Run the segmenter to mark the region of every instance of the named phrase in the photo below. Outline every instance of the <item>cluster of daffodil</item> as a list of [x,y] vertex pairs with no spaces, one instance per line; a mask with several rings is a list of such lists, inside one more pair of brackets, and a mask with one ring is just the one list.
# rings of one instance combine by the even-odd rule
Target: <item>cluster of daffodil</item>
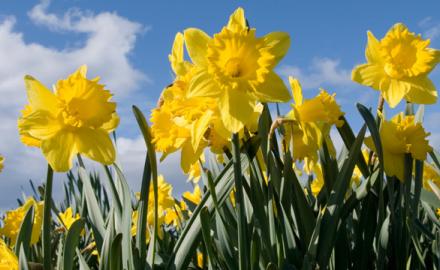
[[[41,239],[44,255],[50,254],[51,236],[44,233],[49,228],[62,235],[68,234],[79,221],[88,223],[78,235],[87,247],[77,254],[79,263],[85,250],[90,249],[97,259],[110,257],[102,251],[114,247],[108,243],[121,235],[120,242],[129,245],[120,253],[124,256],[124,268],[135,260],[129,259],[132,243],[142,229],[138,228],[142,215],[146,220],[145,240],[153,247],[148,259],[154,265],[156,224],[159,241],[165,241],[168,231],[171,238],[188,233],[184,226],[192,226],[204,218],[201,226],[204,244],[191,243],[195,250],[190,256],[194,257],[194,265],[200,268],[213,264],[211,243],[205,241],[214,237],[228,239],[227,230],[223,229],[224,235],[212,234],[208,224],[215,219],[215,230],[226,228],[224,216],[237,219],[238,247],[244,246],[239,216],[247,217],[245,229],[255,222],[258,226],[251,241],[257,241],[259,231],[282,227],[277,219],[292,223],[289,236],[295,235],[295,241],[305,234],[312,241],[310,229],[291,229],[301,225],[297,211],[302,211],[312,221],[309,225],[320,230],[318,221],[328,210],[327,206],[310,204],[326,202],[327,198],[318,198],[324,187],[332,188],[325,176],[326,165],[323,159],[327,152],[337,171],[336,151],[329,133],[333,127],[341,129],[348,124],[334,95],[323,89],[313,98],[305,99],[300,83],[296,78],[288,77],[292,96],[284,82],[273,70],[291,47],[289,35],[282,32],[273,32],[261,37],[256,36],[256,30],[247,23],[243,9],[239,8],[230,16],[227,25],[211,37],[200,29],[190,28],[176,34],[169,59],[175,77],[173,82],[162,91],[157,106],[151,112],[151,133],[154,150],[163,154],[161,160],[180,150],[180,167],[193,180],[194,190],[183,193],[181,201],[172,196],[173,187],[160,175],[154,179],[158,193],[152,183],[147,187],[148,201],[141,202],[144,194],[129,195],[116,160],[116,150],[110,135],[118,126],[119,120],[111,93],[99,82],[99,78],[87,79],[87,66],[81,67],[67,78],[57,82],[52,91],[30,75],[25,77],[28,102],[18,120],[18,130],[23,143],[40,149],[49,164],[48,177],[44,190],[45,202],[30,197],[16,209],[5,212],[0,229],[0,269],[18,269],[19,258],[12,250],[19,241],[22,226],[29,209],[34,209],[29,244],[36,246]],[[355,67],[352,73],[352,80],[381,92],[377,120],[382,150],[384,173],[389,177],[385,183],[395,178],[404,183],[407,176],[407,158],[423,162],[422,186],[428,192],[440,193],[440,174],[437,165],[427,162],[427,154],[434,152],[421,121],[411,113],[399,113],[388,120],[383,111],[383,101],[393,109],[404,99],[409,104],[434,104],[437,100],[437,92],[428,75],[440,61],[440,51],[428,47],[430,42],[411,32],[402,24],[395,24],[382,39],[378,41],[370,31],[365,54],[367,63]],[[59,212],[51,203],[52,172],[66,172],[72,169],[75,155],[79,158],[79,177],[87,177],[81,155],[103,164],[109,177],[114,202],[128,204],[101,210],[95,199],[101,195],[88,181],[81,179],[81,194],[75,197],[76,205],[64,205]],[[364,169],[360,157],[347,179],[349,188],[340,192],[353,203],[361,200],[363,195],[351,197],[351,191],[372,178],[373,171],[379,167],[379,153],[372,134],[362,142],[366,145],[359,154],[367,164]],[[222,202],[213,192],[220,190],[211,179],[211,172],[204,167],[207,147],[227,171],[225,157],[233,164],[235,185],[221,194]],[[264,130],[268,134],[262,134],[261,117],[268,102],[290,102],[293,95],[292,109]],[[256,156],[256,162],[247,170],[241,171],[239,144],[266,136],[268,149],[259,146],[256,152],[249,151],[247,157]],[[299,192],[290,186],[297,176],[288,178],[291,167],[300,174],[306,173],[311,181],[306,187],[299,185]],[[214,209],[218,211],[228,196],[230,204],[215,216],[191,217]],[[281,128],[282,151],[271,144],[275,128]],[[261,198],[264,208],[242,211],[243,205],[250,208],[257,198]],[[202,186],[197,183],[203,174],[204,185],[210,183],[209,192],[204,193]],[[299,207],[291,202],[304,195],[304,205]],[[271,224],[265,224],[266,220],[254,221],[266,215],[271,215]],[[136,243],[137,260],[147,252],[137,252],[143,245]],[[268,241],[275,241],[287,236],[274,234]],[[138,203],[144,203],[149,211],[141,212]],[[240,260],[246,259],[245,251],[238,250]],[[52,265],[52,260],[43,258],[45,267]],[[256,185],[248,179],[257,179],[265,185]],[[310,242],[294,246],[299,248],[314,244]],[[182,244],[181,238],[166,242]],[[281,245],[289,252],[291,242]],[[0,155],[0,173],[5,159]],[[203,206],[209,199],[213,201],[211,207]],[[382,182],[375,194],[383,192]],[[283,188],[295,194],[294,200]],[[149,161],[146,171],[156,162]],[[270,155],[270,150],[284,156]],[[115,217],[129,219],[118,222]],[[287,170],[282,164],[290,162]],[[52,222],[52,213],[58,218]],[[121,229],[124,225],[130,226],[127,230]],[[174,258],[185,262],[193,260]],[[105,222],[102,214],[109,215]],[[340,218],[338,212],[331,217]],[[249,194],[244,198],[243,189]],[[369,172],[369,179],[365,175],[365,170]],[[191,241],[202,238],[197,235]],[[349,170],[348,165],[340,170]],[[326,220],[330,228],[333,223]],[[114,164],[114,172],[109,169]]]
[[[164,229],[170,225],[174,228],[180,228],[183,222],[187,220],[190,213],[185,200],[191,203],[195,206],[197,206],[201,200],[202,196],[202,192],[199,185],[195,184],[193,193],[186,191],[181,195],[184,200],[178,201],[172,196],[172,185],[166,182],[161,174],[158,178],[158,224],[162,227],[159,231],[159,237],[163,239]],[[149,242],[150,240],[151,233],[154,227],[154,200],[153,196],[150,196],[148,202],[147,225],[146,241]],[[135,236],[137,231],[138,217],[138,211],[134,211],[132,217],[132,226],[131,231],[133,236]],[[150,186],[150,194],[154,194],[153,186]],[[140,197],[139,192],[135,196]]]
[[[372,33],[368,31],[368,42],[365,53],[367,63],[357,66],[352,73],[352,80],[380,91],[381,96],[392,108],[396,107],[404,98],[408,103],[419,104],[432,104],[436,102],[438,94],[432,81],[428,78],[428,74],[432,71],[440,60],[440,51],[428,47],[430,43],[429,39],[423,40],[420,35],[416,35],[408,30],[405,25],[398,23],[391,28],[382,40],[378,41]],[[399,113],[390,120],[386,120],[379,109],[379,116],[381,120],[380,133],[383,148],[384,168],[387,176],[394,176],[403,182],[404,164],[405,154],[410,154],[413,159],[424,161],[432,150],[427,139],[429,135],[420,123],[416,121],[414,115],[406,115]],[[437,182],[438,173],[426,163],[427,170],[424,177]],[[376,151],[372,138],[367,138],[365,142],[370,149]],[[425,181],[424,187],[429,188]]]
[[[199,162],[205,148],[210,147],[211,151],[221,156],[229,147],[232,133],[237,133],[243,136],[256,131],[259,117],[263,109],[261,102],[286,102],[291,98],[281,78],[272,70],[287,52],[290,44],[289,36],[285,33],[275,32],[259,38],[256,34],[256,30],[247,26],[243,9],[239,8],[230,17],[228,24],[218,33],[211,37],[201,30],[193,28],[188,29],[176,35],[172,51],[169,57],[172,69],[176,76],[174,82],[163,91],[157,106],[151,113],[152,131],[157,151],[162,152],[164,156],[181,149],[181,168],[186,173],[192,173],[192,177],[197,176],[194,171],[200,171]],[[184,61],[184,44],[192,61]]]

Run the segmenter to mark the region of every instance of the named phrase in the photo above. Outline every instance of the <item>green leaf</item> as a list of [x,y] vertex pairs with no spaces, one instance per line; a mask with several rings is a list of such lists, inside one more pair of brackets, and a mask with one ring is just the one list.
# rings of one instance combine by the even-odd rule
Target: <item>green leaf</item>
[[110,254],[110,259],[109,263],[110,267],[110,270],[116,270],[123,269],[122,261],[121,260],[123,256],[122,251],[122,245],[123,235],[119,232],[114,238],[111,245]]
[[101,249],[103,241],[103,237],[106,231],[103,218],[100,207],[97,200],[90,178],[84,167],[80,166],[78,170],[80,177],[83,183],[83,189],[84,195],[86,202],[88,217],[90,219],[92,228],[94,233],[94,236],[99,254],[101,254]]
[[28,264],[27,257],[24,250],[23,245],[20,245],[19,254],[19,269],[22,270],[29,270]]
[[[342,126],[337,128],[338,131],[347,149],[350,149],[355,140],[355,136],[352,129],[351,128],[344,116],[340,117],[342,118],[340,119],[344,121],[344,123]],[[367,178],[369,174],[369,170],[366,162],[362,154],[362,152],[359,156],[356,164],[360,170],[364,178]]]
[[101,262],[99,266],[99,270],[110,270],[111,268],[110,264],[111,258],[111,254],[112,242],[114,238],[116,233],[115,230],[115,209],[116,208],[112,207],[109,214],[107,226],[104,237],[101,249]]
[[302,187],[292,167],[293,163],[289,150],[284,156],[284,178],[287,184],[292,185],[293,193],[291,199],[294,210],[295,218],[300,239],[302,243],[303,248],[307,248],[310,244],[310,242],[316,222],[312,207],[309,204],[306,198]]
[[78,245],[80,238],[81,232],[83,231],[85,222],[83,219],[79,219],[74,222],[71,226],[67,234],[66,239],[64,246],[63,259],[63,270],[69,270],[73,269],[74,265],[74,252]]
[[[147,148],[148,161],[149,163],[152,176],[153,184],[154,208],[154,229],[150,244],[151,248],[147,255],[147,260],[150,266],[154,268],[155,257],[156,251],[156,246],[158,230],[158,202],[157,163],[155,149],[154,145],[152,143],[152,136],[149,127],[145,118],[142,112],[135,106],[132,106],[133,112],[143,135]],[[146,220],[147,211],[147,207],[143,207],[140,218],[142,221]],[[142,205],[148,205],[148,202],[146,194],[142,194],[144,195],[140,200]],[[140,248],[141,255],[143,256],[145,250],[142,249],[146,248],[139,242],[137,242],[138,249]],[[147,233],[145,229],[142,233],[143,234]],[[142,183],[145,184],[144,189],[147,183]]]
[[16,255],[19,255],[21,248],[23,251],[25,256],[28,257],[29,255],[30,241],[32,236],[32,232],[34,217],[34,208],[32,205],[27,212],[22,222],[16,241],[15,246],[15,250],[14,250]]
[[244,200],[242,179],[243,179],[241,164],[239,136],[237,132],[232,135],[233,160],[234,168],[234,178],[235,188],[236,208],[237,218],[238,236],[239,268],[240,270],[244,270],[249,268],[248,261],[248,250],[247,227],[246,208],[245,210]]
[[352,176],[356,160],[360,152],[366,130],[366,126],[364,125],[351,148],[349,154],[346,159],[335,184],[330,194],[322,222],[321,227],[318,251],[317,254],[317,260],[321,268],[326,269],[333,248],[340,216],[340,212],[343,205],[342,203]]
[[205,245],[208,254],[209,266],[210,269],[214,269],[214,263],[215,259],[217,256],[215,255],[213,247],[215,244],[211,236],[210,221],[211,217],[210,216],[208,208],[205,206],[201,211],[200,216],[202,232]]
[[116,172],[117,183],[118,183],[120,188],[119,192],[124,206],[122,215],[121,220],[115,220],[116,224],[120,226],[115,226],[116,232],[122,232],[123,237],[122,240],[122,244],[124,247],[122,250],[122,258],[123,268],[129,270],[134,269],[134,261],[131,242],[132,237],[131,233],[132,221],[132,214],[131,195],[129,187],[124,175],[118,164],[114,163],[114,168]]
[[88,267],[87,263],[84,258],[81,254],[81,253],[77,247],[76,252],[78,258],[79,266],[79,270],[90,270],[89,265]]
[[[167,269],[185,269],[190,259],[190,255],[194,253],[198,242],[201,238],[201,228],[200,213],[202,208],[206,206],[210,212],[214,209],[214,204],[211,196],[209,190],[208,190],[203,197],[200,203],[194,211],[180,235],[175,245],[169,260]],[[224,169],[217,178],[215,182],[215,187],[219,205],[222,205],[224,201],[228,198],[233,186],[233,164],[231,160],[225,167]],[[242,171],[248,167],[247,157],[242,153],[241,158]]]

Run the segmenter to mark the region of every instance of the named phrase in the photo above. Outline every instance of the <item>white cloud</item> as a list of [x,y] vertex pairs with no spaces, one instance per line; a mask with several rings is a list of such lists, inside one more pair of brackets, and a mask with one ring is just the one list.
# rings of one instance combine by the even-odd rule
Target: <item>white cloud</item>
[[314,58],[311,64],[308,68],[304,69],[297,66],[285,65],[280,67],[279,71],[281,75],[288,76],[292,76],[298,78],[300,81],[302,86],[307,89],[310,88],[316,88],[321,87],[325,85],[334,86],[343,86],[347,85],[352,84],[350,74],[351,74],[350,70],[347,70],[340,67],[340,60],[336,59],[324,58]]
[[427,17],[425,18],[419,22],[419,26],[424,29],[424,34],[423,32],[424,37],[429,38],[432,40],[437,39],[440,35],[440,23],[433,21],[434,20],[430,17]]
[[140,86],[149,81],[148,77],[130,63],[129,55],[133,50],[137,37],[145,32],[146,28],[140,24],[122,17],[115,13],[105,12],[95,14],[89,11],[82,11],[78,9],[72,9],[61,15],[54,14],[48,12],[49,2],[45,1],[35,6],[28,14],[32,22],[50,31],[54,31],[62,38],[73,33],[80,34],[82,45],[77,47],[52,48],[36,42],[26,42],[26,33],[15,30],[17,18],[7,17],[0,21],[0,74],[0,115],[1,119],[0,130],[1,137],[0,144],[0,153],[5,156],[5,168],[0,177],[0,206],[11,205],[19,194],[19,186],[28,187],[27,180],[31,178],[39,182],[44,178],[46,167],[44,159],[38,149],[27,148],[20,143],[16,126],[16,120],[20,114],[20,110],[26,103],[26,99],[23,78],[24,74],[31,74],[49,86],[61,78],[65,77],[83,64],[88,64],[90,77],[101,76],[102,80],[115,95],[122,111],[127,110],[121,101],[136,93]]

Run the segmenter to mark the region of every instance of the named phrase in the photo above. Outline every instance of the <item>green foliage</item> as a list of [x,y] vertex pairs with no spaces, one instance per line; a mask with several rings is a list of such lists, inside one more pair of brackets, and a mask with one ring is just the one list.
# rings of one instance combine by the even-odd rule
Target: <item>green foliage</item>
[[[48,249],[39,244],[30,246],[29,242],[34,209],[28,210],[15,246],[21,269],[41,269],[47,250],[52,250],[49,256],[52,267],[59,264],[61,269],[189,269],[356,269],[439,269],[440,261],[440,223],[433,209],[440,206],[440,190],[432,184],[433,193],[422,189],[423,173],[423,161],[413,161],[408,155],[404,183],[390,177],[384,178],[383,156],[378,123],[369,110],[361,105],[357,105],[365,124],[356,136],[347,121],[338,130],[344,145],[338,157],[333,156],[325,143],[320,152],[320,163],[323,170],[324,184],[317,196],[311,194],[310,180],[296,174],[291,150],[278,148],[283,144],[283,131],[270,137],[269,132],[272,122],[267,105],[260,120],[258,132],[247,139],[235,139],[233,155],[221,163],[210,157],[202,173],[205,189],[200,203],[195,206],[187,204],[192,214],[182,212],[180,225],[159,225],[157,208],[154,212],[155,224],[150,241],[146,242],[148,206],[150,195],[158,205],[157,194],[149,194],[151,184],[158,191],[156,158],[148,125],[141,111],[134,106],[133,110],[146,143],[145,164],[139,197],[135,198],[129,188],[121,168],[117,165],[104,167],[108,185],[102,185],[100,175],[88,173],[80,157],[77,174],[69,171],[64,188],[64,201],[51,207],[52,221],[42,229],[51,230]],[[58,213],[70,206],[83,217],[74,222],[69,230],[58,230]],[[367,128],[378,152],[365,159],[361,151]],[[131,234],[133,210],[139,213],[136,237]],[[351,182],[356,166],[362,174],[362,181],[354,187]],[[438,154],[434,152],[430,155],[440,171]],[[423,118],[423,108],[417,112],[417,119]],[[230,197],[232,191],[235,196],[235,205]],[[257,158],[257,153],[262,153],[262,159]]]

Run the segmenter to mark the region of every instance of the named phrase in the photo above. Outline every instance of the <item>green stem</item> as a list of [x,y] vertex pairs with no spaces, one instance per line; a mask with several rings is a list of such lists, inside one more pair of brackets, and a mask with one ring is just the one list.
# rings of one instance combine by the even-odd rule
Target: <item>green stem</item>
[[45,188],[44,197],[44,202],[43,225],[43,260],[44,269],[48,270],[52,269],[51,260],[52,262],[51,253],[51,213],[52,193],[53,175],[53,171],[50,165],[48,165],[46,184]]
[[246,220],[244,204],[243,192],[242,177],[240,151],[239,138],[237,133],[234,133],[232,137],[233,156],[234,170],[236,205],[237,218],[238,236],[239,260],[239,269],[242,270],[247,269],[247,263],[246,240],[247,242],[246,234],[247,220]]
[[147,248],[146,239],[147,224],[148,206],[151,175],[151,171],[148,153],[147,154],[144,167],[139,204],[138,213],[139,211],[139,217],[137,227],[138,228],[136,236],[136,245],[139,253],[140,263],[140,269],[144,269],[145,267],[146,252]]

